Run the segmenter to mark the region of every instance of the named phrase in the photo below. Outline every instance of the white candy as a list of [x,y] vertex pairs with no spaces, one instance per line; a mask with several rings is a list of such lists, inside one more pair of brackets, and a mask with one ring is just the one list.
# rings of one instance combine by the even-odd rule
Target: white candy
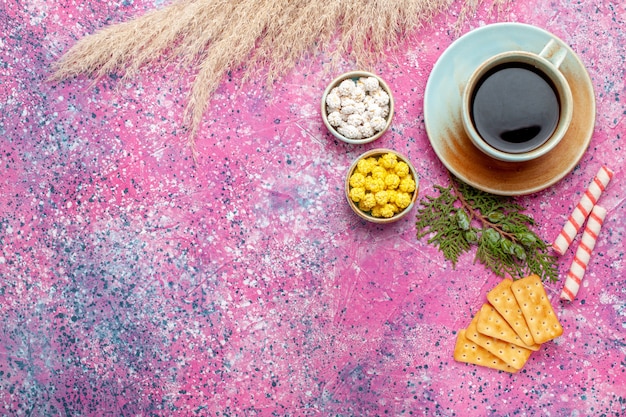
[[363,124],[364,120],[362,115],[358,113],[357,113],[349,115],[346,121],[348,125],[352,125],[353,126],[358,127]]
[[340,125],[343,121],[342,114],[338,111],[334,111],[328,115],[327,119],[330,125],[335,127]]
[[369,117],[372,118],[376,117],[380,117],[384,118],[385,116],[385,112],[383,107],[375,106],[370,106],[367,111]]
[[349,139],[361,139],[359,131],[357,127],[345,124],[340,126],[337,129],[339,133]]
[[349,115],[353,114],[357,112],[357,109],[355,105],[345,105],[347,106],[342,106],[340,112],[344,115]]
[[372,127],[375,131],[381,131],[385,128],[386,124],[386,120],[384,118],[380,117],[373,117],[370,122],[370,123]]
[[355,112],[362,115],[364,115],[366,112],[366,107],[365,103],[361,102],[357,102],[354,104]]
[[378,79],[374,77],[364,77],[360,78],[360,80],[363,84],[365,91],[369,92],[379,90],[380,86]]
[[326,100],[326,105],[330,108],[336,109],[341,107],[341,99],[339,95],[336,91],[333,90],[327,95]]
[[362,138],[367,138],[372,136],[376,133],[374,129],[370,123],[369,122],[365,122],[360,126],[359,127],[359,132]]
[[353,100],[357,102],[361,102],[365,99],[366,95],[366,92],[364,88],[360,86],[356,86],[354,90],[352,92],[350,96]]
[[353,92],[356,87],[356,86],[353,80],[349,79],[342,81],[338,87],[337,86],[337,90],[340,96],[348,96]]
[[341,99],[341,107],[354,106],[356,103],[356,101],[349,96],[342,96]]
[[379,106],[384,106],[389,104],[389,96],[385,91],[381,90],[377,90],[370,93],[371,95]]

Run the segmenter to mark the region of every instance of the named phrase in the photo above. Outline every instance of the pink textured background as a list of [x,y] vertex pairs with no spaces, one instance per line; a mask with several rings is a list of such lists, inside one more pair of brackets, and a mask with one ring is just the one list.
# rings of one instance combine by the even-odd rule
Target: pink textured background
[[[215,96],[198,139],[199,163],[194,165],[180,125],[193,70],[155,65],[126,81],[113,76],[95,82],[83,77],[57,84],[47,82],[51,64],[81,37],[105,25],[126,20],[164,4],[159,0],[91,2],[29,0],[0,2],[0,388],[0,415],[101,416],[429,415],[452,416],[489,415],[614,416],[626,414],[626,309],[624,140],[625,114],[626,7],[622,1],[521,1],[495,14],[482,9],[456,32],[457,3],[387,56],[377,69],[394,89],[397,108],[392,130],[374,144],[353,147],[336,141],[326,132],[317,110],[326,83],[340,71],[355,69],[348,61],[332,72],[323,56],[306,59],[270,91],[261,79],[244,84],[238,71],[229,75]],[[571,305],[554,302],[566,333],[534,354],[516,376],[458,363],[451,358],[457,329],[465,327],[499,279],[465,255],[455,271],[435,249],[415,237],[414,216],[384,227],[364,223],[351,213],[343,197],[342,182],[349,163],[367,148],[385,146],[409,155],[421,177],[421,196],[434,193],[433,184],[446,184],[445,170],[430,147],[423,121],[423,93],[431,67],[453,39],[473,28],[497,21],[519,21],[545,28],[569,43],[587,67],[594,84],[598,108],[595,135],[581,163],[564,180],[544,191],[518,200],[538,222],[536,232],[549,241],[556,235],[586,186],[603,163],[617,172],[601,203],[610,210],[579,296]],[[563,276],[574,254],[570,249],[558,265]],[[559,294],[561,283],[548,286],[551,297]]]

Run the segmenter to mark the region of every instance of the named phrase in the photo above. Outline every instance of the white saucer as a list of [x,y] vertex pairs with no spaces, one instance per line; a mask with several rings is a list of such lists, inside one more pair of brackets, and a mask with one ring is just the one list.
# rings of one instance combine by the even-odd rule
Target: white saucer
[[[594,130],[596,106],[592,82],[582,62],[573,50],[561,40],[547,31],[530,25],[517,23],[496,23],[473,30],[452,43],[440,57],[433,68],[425,89],[424,108],[425,125],[431,144],[440,160],[455,176],[473,187],[498,195],[524,195],[540,191],[559,181],[573,169],[587,150]],[[570,52],[560,68],[571,86],[574,102],[573,120],[565,136],[554,150],[536,160],[525,162],[503,162],[490,158],[475,147],[465,133],[461,122],[461,102],[463,89],[472,72],[487,58],[498,53],[513,50],[521,50],[539,53],[552,37]]]

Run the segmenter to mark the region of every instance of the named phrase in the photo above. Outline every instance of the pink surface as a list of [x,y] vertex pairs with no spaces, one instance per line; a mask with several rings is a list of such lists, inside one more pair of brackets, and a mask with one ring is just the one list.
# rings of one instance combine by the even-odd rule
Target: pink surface
[[[155,65],[126,81],[114,76],[95,82],[83,77],[57,84],[47,82],[51,64],[79,38],[107,24],[124,21],[163,4],[141,0],[88,3],[7,0],[0,5],[0,322],[0,414],[41,416],[334,415],[491,415],[614,416],[626,414],[626,309],[624,139],[625,98],[626,6],[618,1],[520,1],[496,14],[480,11],[456,32],[453,27],[459,4],[407,40],[376,68],[395,90],[396,113],[391,131],[372,144],[357,147],[337,142],[324,128],[317,107],[326,83],[340,71],[355,69],[348,61],[333,71],[321,55],[305,60],[270,91],[261,79],[242,84],[239,71],[229,75],[213,99],[198,139],[199,162],[195,166],[180,125],[193,70]],[[423,93],[431,67],[453,39],[473,28],[497,21],[525,22],[549,30],[571,45],[589,70],[597,97],[597,124],[591,145],[579,165],[556,186],[518,200],[538,222],[537,233],[551,242],[590,181],[604,163],[616,173],[601,202],[609,211],[577,299],[569,305],[557,300],[575,250],[560,258],[561,283],[547,285],[565,334],[533,354],[523,370],[514,375],[455,362],[451,357],[457,330],[466,326],[499,279],[465,255],[454,270],[438,251],[415,237],[414,215],[386,227],[363,223],[350,210],[343,196],[344,174],[351,161],[368,148],[389,146],[409,156],[421,177],[420,196],[434,194],[433,185],[447,183],[446,172],[430,147],[423,123]]]

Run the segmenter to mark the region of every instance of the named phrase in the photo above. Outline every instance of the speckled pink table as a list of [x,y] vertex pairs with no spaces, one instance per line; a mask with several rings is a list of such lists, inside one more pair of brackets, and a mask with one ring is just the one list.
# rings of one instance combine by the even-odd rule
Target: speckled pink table
[[[85,77],[57,84],[47,82],[51,64],[79,38],[108,23],[126,20],[161,5],[160,1],[58,2],[5,0],[0,5],[0,375],[0,414],[11,416],[253,416],[257,415],[614,416],[626,414],[626,310],[624,133],[625,113],[626,7],[622,1],[523,1],[495,14],[481,10],[456,32],[454,26],[457,3],[392,53],[377,67],[395,91],[396,109],[392,130],[372,145],[354,146],[338,142],[324,129],[317,106],[326,83],[339,71],[354,69],[348,62],[333,73],[322,56],[303,62],[269,92],[261,79],[244,84],[233,71],[214,97],[198,139],[199,163],[194,164],[180,125],[193,70],[155,66],[126,81],[112,76],[94,83]],[[547,286],[564,328],[564,335],[532,355],[522,372],[514,375],[454,362],[452,354],[457,330],[465,326],[499,279],[465,255],[454,270],[433,247],[415,237],[414,215],[386,227],[363,223],[348,209],[343,193],[344,174],[351,161],[365,150],[383,145],[407,154],[421,176],[420,196],[433,194],[433,184],[447,184],[446,171],[431,149],[422,118],[424,90],[431,68],[450,42],[473,28],[497,21],[525,22],[549,30],[571,45],[589,70],[597,98],[597,124],[589,149],[575,169],[555,186],[518,200],[537,221],[537,234],[552,241],[591,178],[604,163],[616,173],[602,200],[609,212],[578,298],[569,305],[556,300],[563,281]],[[567,272],[574,254],[571,249],[558,263],[562,277]]]

